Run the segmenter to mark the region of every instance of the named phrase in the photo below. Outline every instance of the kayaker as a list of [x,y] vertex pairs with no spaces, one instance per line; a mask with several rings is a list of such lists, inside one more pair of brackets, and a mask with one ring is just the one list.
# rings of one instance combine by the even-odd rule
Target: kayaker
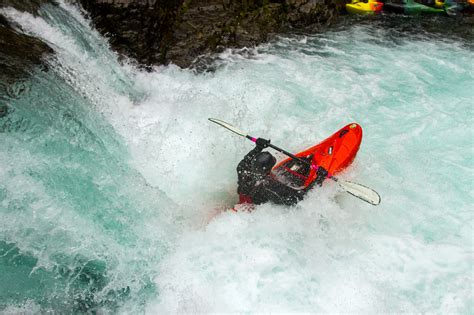
[[270,201],[277,204],[293,205],[300,201],[309,189],[315,184],[321,185],[328,173],[322,168],[318,168],[318,177],[312,184],[304,189],[296,189],[288,186],[280,182],[270,175],[271,170],[276,163],[276,158],[270,153],[262,150],[270,145],[270,140],[259,138],[256,141],[256,147],[249,152],[237,166],[238,180],[239,203],[261,204]]

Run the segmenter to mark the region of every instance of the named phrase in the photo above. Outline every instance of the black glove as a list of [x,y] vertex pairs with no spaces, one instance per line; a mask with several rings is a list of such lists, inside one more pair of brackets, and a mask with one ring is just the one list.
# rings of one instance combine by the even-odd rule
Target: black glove
[[327,177],[328,175],[328,171],[322,167],[320,166],[319,166],[316,175],[317,173],[317,176],[315,182],[317,185],[321,186],[323,182]]
[[267,140],[262,138],[258,138],[256,141],[256,146],[263,148],[261,149],[268,147],[270,143],[270,140]]

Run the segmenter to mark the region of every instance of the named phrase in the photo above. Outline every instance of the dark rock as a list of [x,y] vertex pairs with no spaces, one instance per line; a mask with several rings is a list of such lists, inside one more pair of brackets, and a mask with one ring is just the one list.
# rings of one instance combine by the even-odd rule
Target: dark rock
[[[10,94],[11,86],[14,86],[16,82],[28,76],[31,69],[35,66],[43,64],[43,55],[53,53],[53,51],[49,46],[38,39],[18,32],[14,29],[8,20],[0,13],[0,95],[6,96]],[[27,11],[35,15],[41,4],[49,2],[45,0],[32,0],[28,1],[2,0],[0,7],[12,7],[21,11]],[[0,110],[0,115],[6,115],[7,111],[5,106],[5,110]]]
[[52,1],[50,0],[1,0],[0,4],[0,8],[3,7],[12,7],[20,11],[23,11],[28,12],[34,15],[37,15],[38,10],[42,4],[48,3],[52,3]]
[[121,54],[132,58],[146,66],[161,64],[174,63],[181,67],[189,67],[199,55],[221,51],[226,47],[249,47],[268,40],[272,34],[285,31],[291,28],[300,28],[317,25],[321,25],[331,22],[343,8],[346,0],[179,0],[78,0],[90,14],[98,30],[109,37],[112,47]]

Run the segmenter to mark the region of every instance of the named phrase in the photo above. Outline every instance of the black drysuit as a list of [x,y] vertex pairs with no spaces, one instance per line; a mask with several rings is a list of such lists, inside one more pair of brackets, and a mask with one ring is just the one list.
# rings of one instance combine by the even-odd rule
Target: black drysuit
[[304,194],[306,193],[308,189],[294,189],[276,180],[269,174],[262,174],[253,168],[253,158],[265,148],[257,145],[254,149],[249,152],[237,166],[238,180],[238,192],[241,198],[239,199],[250,201],[255,204],[261,204],[270,201],[277,204],[292,205],[303,199]]

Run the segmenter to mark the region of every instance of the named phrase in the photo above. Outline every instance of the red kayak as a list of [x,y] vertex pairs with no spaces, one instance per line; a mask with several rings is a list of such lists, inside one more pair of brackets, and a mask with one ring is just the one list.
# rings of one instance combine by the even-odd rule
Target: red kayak
[[[338,183],[339,187],[348,193],[372,205],[379,205],[381,201],[380,195],[374,190],[366,186],[356,183],[343,180],[334,176],[335,175],[349,166],[354,159],[359,149],[362,138],[362,128],[356,123],[351,123],[342,128],[328,138],[316,145],[294,155],[272,144],[267,146],[287,155],[289,158],[284,160],[276,165],[271,171],[271,175],[279,181],[295,189],[310,189],[311,185],[317,180],[318,174],[330,178]],[[209,118],[210,121],[256,143],[258,139],[249,135],[228,123],[219,119]],[[242,206],[249,207],[248,212],[252,209],[253,205],[245,202],[235,206],[233,210],[238,211]],[[321,171],[320,167],[328,171],[326,175]]]
[[362,138],[362,129],[357,123],[352,123],[342,128],[326,139],[318,144],[294,155],[311,163],[313,167],[291,158],[286,159],[276,165],[272,171],[272,175],[281,182],[298,189],[303,189],[309,186],[316,178],[317,165],[325,168],[330,175],[334,175],[343,170],[351,164],[355,157],[359,149]]

